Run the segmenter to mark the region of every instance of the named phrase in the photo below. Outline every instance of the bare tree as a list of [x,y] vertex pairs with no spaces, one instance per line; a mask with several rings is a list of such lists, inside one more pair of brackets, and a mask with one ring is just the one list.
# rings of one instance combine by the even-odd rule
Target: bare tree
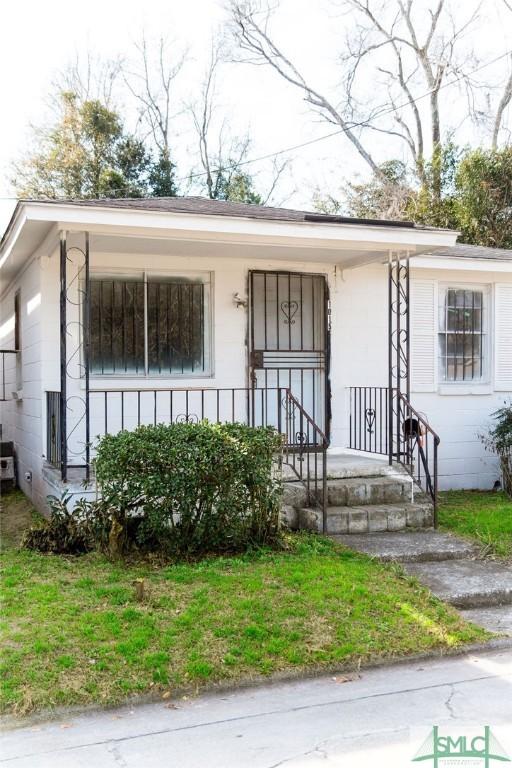
[[502,95],[499,101],[493,123],[492,140],[492,148],[497,150],[499,133],[502,127],[506,110],[512,100],[512,54],[510,58],[511,66],[510,73],[504,87]]
[[[384,133],[406,147],[413,162],[417,177],[423,186],[428,182],[425,167],[427,152],[432,162],[430,181],[432,195],[438,199],[441,194],[441,150],[444,133],[440,107],[440,92],[450,73],[468,83],[467,53],[459,57],[459,44],[477,17],[478,7],[469,12],[465,20],[457,24],[449,10],[447,0],[433,0],[431,7],[413,0],[343,0],[342,6],[350,11],[355,27],[348,32],[340,59],[342,73],[340,94],[333,100],[310,84],[271,36],[270,25],[274,8],[257,0],[232,0],[231,5],[234,32],[242,61],[258,64],[265,63],[271,67],[285,80],[301,91],[305,100],[325,121],[339,126],[379,180],[386,181],[372,152],[370,136],[372,132]],[[367,82],[372,82],[374,91],[382,94],[383,98],[378,102],[368,93]],[[417,103],[423,98],[428,105],[426,112]]]
[[282,176],[289,166],[290,160],[279,161],[275,157],[272,165],[271,182],[266,194],[255,191],[253,177],[244,167],[250,163],[248,156],[251,144],[251,140],[248,131],[242,136],[233,135],[229,130],[229,116],[218,117],[219,107],[217,100],[216,81],[217,72],[222,59],[220,45],[213,43],[211,49],[211,53],[202,86],[199,100],[189,107],[198,143],[200,164],[203,171],[199,174],[191,174],[191,178],[200,178],[208,197],[212,199],[234,199],[244,202],[267,204],[274,194]]
[[[505,112],[512,100],[512,53],[510,59],[510,72],[504,86],[502,94],[498,104],[494,118],[492,134],[492,148],[496,149],[498,145],[498,138],[504,120]],[[507,0],[502,0],[505,6],[512,14],[512,4]]]
[[259,3],[252,0],[244,1],[233,0],[231,7],[236,41],[245,55],[243,61],[255,64],[267,63],[283,78],[303,92],[305,100],[320,113],[325,120],[340,127],[377,176],[380,175],[379,165],[368,150],[364,147],[355,131],[351,128],[350,123],[339,109],[325,96],[309,84],[299,70],[285,55],[270,36],[269,25],[273,9],[268,6],[262,11]]
[[134,68],[125,71],[124,76],[126,87],[139,105],[139,120],[145,131],[145,139],[149,137],[157,151],[160,165],[160,182],[155,185],[162,188],[164,194],[174,194],[173,167],[171,160],[171,148],[173,137],[173,122],[183,112],[183,108],[174,95],[175,81],[182,70],[188,55],[188,50],[178,48],[177,44],[161,37],[155,43],[149,43],[144,34],[140,43],[136,44],[137,58]]
[[110,109],[114,107],[116,86],[122,73],[123,62],[121,58],[109,59],[102,59],[89,49],[84,56],[76,54],[74,59],[65,70],[58,74],[54,84],[54,90],[56,94],[56,104],[60,106],[60,93],[69,92],[74,94],[80,102],[91,100],[100,101],[106,108]]
[[[216,174],[214,173],[212,152],[210,146],[211,128],[214,109],[215,87],[215,76],[219,61],[219,49],[212,44],[210,58],[202,86],[200,102],[190,106],[190,110],[198,140],[200,160],[204,173],[204,178],[208,196],[213,199],[218,196],[218,187],[221,168],[217,168]],[[223,121],[219,132],[216,165],[222,166],[223,135],[225,128],[225,121]],[[244,142],[237,154],[242,160],[247,149],[247,142]]]

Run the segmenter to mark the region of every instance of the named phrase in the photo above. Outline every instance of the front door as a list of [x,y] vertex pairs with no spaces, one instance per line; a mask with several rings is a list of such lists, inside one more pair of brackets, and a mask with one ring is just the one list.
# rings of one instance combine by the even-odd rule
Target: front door
[[287,387],[314,421],[324,432],[328,433],[328,383],[327,376],[328,352],[327,348],[328,334],[327,330],[328,298],[325,276],[290,272],[251,271],[250,276],[250,350],[251,382],[254,387],[265,388]]

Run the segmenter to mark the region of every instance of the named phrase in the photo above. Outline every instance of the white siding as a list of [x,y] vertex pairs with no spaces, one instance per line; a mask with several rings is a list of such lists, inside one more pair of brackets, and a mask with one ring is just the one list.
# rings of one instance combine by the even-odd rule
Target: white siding
[[[22,389],[19,393],[20,400],[10,399],[1,403],[0,420],[2,424],[3,440],[13,440],[15,444],[18,470],[18,480],[21,488],[41,509],[44,505],[45,487],[41,477],[42,457],[42,389],[41,366],[43,330],[43,304],[41,292],[40,260],[35,258],[14,282],[0,300],[0,326],[12,319],[14,311],[14,295],[19,289],[20,297]],[[14,355],[9,355],[5,357],[6,364],[6,396],[11,399],[13,390],[17,392],[16,381],[16,360]],[[0,348],[14,349],[14,330],[0,339]],[[25,473],[32,473],[32,483],[25,479]]]
[[496,284],[495,289],[495,336],[496,340],[495,349],[495,389],[501,391],[512,391],[512,284]]
[[[481,438],[491,424],[491,415],[503,402],[506,396],[512,395],[512,383],[502,376],[498,380],[498,371],[505,371],[511,360],[505,351],[512,332],[511,315],[504,306],[504,297],[512,294],[512,268],[510,275],[485,272],[416,269],[416,275],[422,283],[432,281],[437,286],[444,284],[489,286],[489,300],[494,308],[494,322],[490,324],[490,352],[496,362],[490,380],[481,384],[477,382],[444,383],[436,380],[432,392],[420,392],[416,387],[412,394],[413,405],[428,417],[429,422],[441,437],[439,460],[440,488],[490,488],[499,477],[499,469],[497,459],[484,449]],[[412,307],[413,329],[417,329],[419,322],[414,301]],[[437,357],[437,317],[432,336]],[[500,289],[494,284],[500,280]]]
[[436,318],[437,294],[435,280],[421,280],[413,279],[411,283],[411,391],[423,392],[434,391],[436,379],[436,360],[437,356],[436,343]]
[[[491,487],[498,476],[496,459],[485,451],[479,437],[489,422],[491,413],[511,394],[512,273],[501,273],[421,269],[413,267],[411,308],[413,405],[423,412],[441,437],[440,460],[441,487]],[[351,386],[387,386],[388,337],[387,332],[387,266],[375,265],[344,271],[329,264],[266,260],[243,255],[242,245],[239,258],[208,258],[187,252],[165,255],[148,250],[135,254],[97,252],[91,239],[91,269],[178,271],[207,270],[213,273],[213,375],[200,378],[131,377],[91,378],[91,388],[247,387],[247,311],[234,305],[233,294],[247,295],[248,274],[250,269],[289,270],[327,275],[331,304],[331,347],[330,376],[332,392],[331,444],[335,447],[348,446],[347,388]],[[1,420],[4,426],[4,439],[16,440],[22,486],[41,509],[47,487],[40,478],[45,448],[45,391],[59,389],[59,261],[57,251],[32,262],[3,298],[0,307],[0,325],[12,314],[14,290],[22,288],[23,400],[3,404]],[[493,381],[485,386],[439,385],[436,379],[437,337],[437,284],[449,281],[492,285],[497,339]],[[68,396],[83,396],[83,382],[68,381]],[[96,436],[103,428],[99,418],[92,424],[91,435]],[[32,487],[22,480],[25,470],[33,473]],[[41,303],[33,302],[30,314],[26,304],[40,293]],[[14,339],[7,337],[0,342],[7,347]]]

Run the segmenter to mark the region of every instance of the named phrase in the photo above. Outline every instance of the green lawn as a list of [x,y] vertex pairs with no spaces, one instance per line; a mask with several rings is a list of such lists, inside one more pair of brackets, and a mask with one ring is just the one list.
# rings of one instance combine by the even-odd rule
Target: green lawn
[[512,557],[512,501],[503,493],[476,491],[449,491],[441,494],[441,501],[439,509],[439,521],[441,528],[475,539],[491,553],[506,557]]
[[[195,689],[214,681],[235,681],[285,670],[303,670],[336,664],[364,662],[369,659],[409,654],[436,648],[447,648],[489,637],[485,631],[464,622],[454,610],[435,599],[396,568],[378,564],[319,537],[303,535],[291,537],[289,551],[259,553],[242,557],[210,559],[195,564],[117,566],[98,555],[65,558],[9,549],[3,552],[2,661],[2,710],[19,713],[61,705],[118,702],[130,694]],[[148,595],[143,603],[137,602],[133,583],[135,578],[145,578]]]
[[36,512],[28,498],[19,490],[14,490],[8,493],[0,494],[0,550],[19,545],[23,533],[25,529],[37,521],[41,520],[41,516]]

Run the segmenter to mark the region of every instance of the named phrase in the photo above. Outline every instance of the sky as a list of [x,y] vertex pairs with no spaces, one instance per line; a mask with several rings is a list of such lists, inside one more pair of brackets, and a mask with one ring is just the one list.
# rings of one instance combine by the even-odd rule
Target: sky
[[[187,63],[177,84],[176,153],[179,171],[187,175],[196,161],[196,140],[191,129],[189,112],[182,108],[197,99],[199,84],[208,59],[211,39],[223,29],[227,16],[224,0],[89,0],[83,4],[66,0],[25,0],[2,6],[2,44],[0,48],[0,95],[3,108],[0,123],[0,198],[13,196],[11,164],[32,144],[31,125],[45,124],[52,118],[48,98],[59,72],[78,56],[83,60],[88,49],[99,58],[123,57],[128,67],[133,65],[134,45],[144,33],[149,42],[164,34],[178,50],[188,49]],[[253,139],[249,157],[259,157],[330,133],[334,128],[319,120],[294,89],[287,85],[270,68],[237,63],[224,63],[218,75],[218,115],[227,114],[229,127],[240,135],[249,130]],[[339,91],[339,55],[343,50],[346,31],[353,27],[354,17],[343,10],[341,0],[282,0],[273,25],[275,36],[291,59],[297,62],[310,80],[335,100]],[[289,153],[292,163],[273,201],[292,207],[311,207],[314,190],[337,194],[347,179],[368,175],[368,170],[345,137],[334,137]],[[512,47],[512,14],[505,12],[502,0],[483,0],[477,21],[466,40],[464,46],[474,54],[474,67],[482,65]],[[466,99],[461,89],[454,84],[443,93],[445,114],[464,142],[485,144],[489,137],[485,125],[476,126],[466,118]],[[379,160],[388,158],[393,144],[385,135],[375,133],[371,139],[372,148]],[[137,125],[134,105],[120,88],[116,104],[126,115],[129,129]],[[263,188],[270,183],[270,161],[262,161],[249,166]],[[484,73],[497,86],[507,73],[504,60]],[[0,229],[6,225],[15,201],[0,199]],[[472,0],[451,0],[457,14],[470,11]],[[369,100],[376,84],[369,78],[366,86]],[[425,10],[429,0],[415,0]],[[483,88],[478,97],[486,100]]]

